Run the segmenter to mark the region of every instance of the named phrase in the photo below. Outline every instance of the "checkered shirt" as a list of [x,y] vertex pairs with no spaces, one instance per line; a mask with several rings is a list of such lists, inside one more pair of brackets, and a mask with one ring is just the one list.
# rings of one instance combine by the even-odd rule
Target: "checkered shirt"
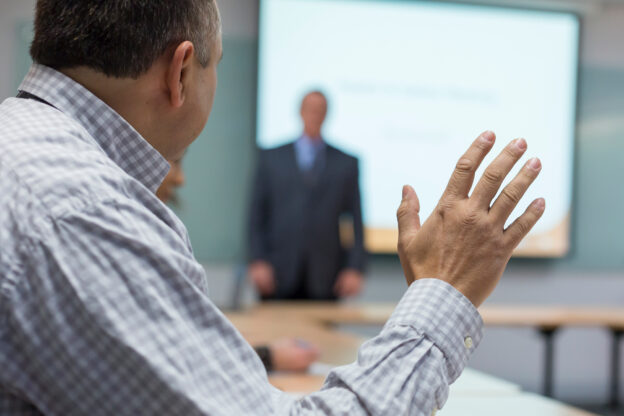
[[[34,65],[19,88],[40,98],[51,105],[31,99],[9,98],[0,105],[0,415],[27,415],[229,415],[427,415],[444,404],[449,384],[458,376],[481,338],[482,320],[472,304],[452,287],[435,278],[413,282],[380,334],[361,347],[356,363],[333,369],[321,391],[297,399],[269,385],[264,367],[250,346],[209,299],[204,269],[194,259],[186,230],[177,217],[153,195],[168,169],[168,164],[126,121],[82,86],[49,67]],[[469,335],[474,343],[464,342]]]

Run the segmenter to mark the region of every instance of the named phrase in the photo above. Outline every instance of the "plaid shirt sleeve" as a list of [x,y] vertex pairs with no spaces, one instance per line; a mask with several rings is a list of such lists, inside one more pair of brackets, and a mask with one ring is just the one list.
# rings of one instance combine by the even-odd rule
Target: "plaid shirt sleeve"
[[[25,280],[14,288],[14,298],[21,302],[11,320],[16,336],[14,361],[8,368],[17,377],[16,384],[44,414],[126,415],[149,414],[219,415],[250,414],[264,415],[283,414],[379,415],[428,414],[445,403],[448,385],[458,376],[481,336],[481,319],[470,302],[450,286],[438,280],[428,279],[414,282],[379,335],[362,346],[356,363],[333,370],[321,391],[297,400],[269,386],[264,368],[252,349],[211,302],[195,282],[194,274],[203,277],[201,268],[190,255],[184,255],[184,241],[180,238],[176,248],[169,227],[155,228],[156,221],[141,207],[118,201],[102,201],[95,207],[56,219],[39,239],[30,239],[24,246],[38,262],[30,265],[28,273],[33,276],[49,276],[45,281]],[[467,349],[464,339],[469,336],[475,341]]]
[[[29,257],[40,259],[26,271],[32,276],[48,276],[45,281],[24,280],[14,288],[14,299],[21,302],[11,320],[16,336],[15,360],[9,369],[19,378],[17,385],[44,414],[124,415],[153,414],[189,415],[288,414],[374,415],[429,414],[445,402],[448,386],[462,370],[470,352],[480,339],[480,317],[468,300],[447,284],[431,278],[413,283],[380,335],[363,345],[356,363],[336,369],[330,374],[322,391],[296,400],[269,385],[264,368],[252,349],[211,302],[195,282],[203,277],[201,268],[185,250],[183,238],[177,241],[168,226],[155,227],[158,222],[142,207],[115,199],[56,219],[42,230],[42,238],[32,238],[25,242]],[[466,335],[475,339],[472,348],[464,347]]]
[[319,409],[327,410],[327,414],[354,415],[419,415],[428,416],[444,405],[448,395],[448,387],[460,374],[482,337],[482,319],[470,301],[448,284],[438,279],[422,279],[412,284],[379,335],[365,343],[360,349],[356,362],[333,370],[328,377],[322,390],[298,401],[291,414],[312,414]]

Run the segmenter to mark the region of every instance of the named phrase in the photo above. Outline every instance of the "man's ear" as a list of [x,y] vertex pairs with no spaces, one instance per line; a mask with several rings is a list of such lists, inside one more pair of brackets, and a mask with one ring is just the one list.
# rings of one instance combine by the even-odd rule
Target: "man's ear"
[[190,71],[192,67],[194,52],[194,45],[189,41],[184,41],[176,47],[169,63],[166,78],[166,83],[169,95],[169,99],[172,106],[176,108],[181,107],[184,102],[188,85]]

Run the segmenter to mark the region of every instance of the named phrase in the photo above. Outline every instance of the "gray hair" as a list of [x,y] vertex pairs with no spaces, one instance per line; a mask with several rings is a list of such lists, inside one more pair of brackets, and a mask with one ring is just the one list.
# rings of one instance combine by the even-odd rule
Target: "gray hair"
[[198,19],[187,26],[185,36],[182,36],[194,44],[197,57],[201,65],[205,67],[210,63],[211,55],[211,49],[217,38],[221,35],[222,27],[220,13],[217,5],[216,0],[193,0],[194,3],[197,3],[196,10],[202,10],[191,18]]
[[35,21],[35,33],[30,52],[35,62],[57,69],[85,66],[113,77],[137,77],[146,72],[161,55],[183,41],[192,41],[198,61],[205,67],[210,63],[211,50],[221,31],[221,20],[216,0],[84,0],[78,1],[56,0],[37,0]]

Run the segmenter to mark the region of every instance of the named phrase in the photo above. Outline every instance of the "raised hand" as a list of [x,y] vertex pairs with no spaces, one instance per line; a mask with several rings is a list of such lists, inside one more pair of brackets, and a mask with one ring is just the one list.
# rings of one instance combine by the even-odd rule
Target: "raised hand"
[[419,215],[419,202],[415,191],[409,186],[403,187],[403,198],[397,213],[399,228],[398,252],[408,283],[421,278],[437,278],[448,282],[465,295],[477,307],[488,297],[496,286],[515,248],[543,214],[545,207],[545,199],[539,198],[532,202],[523,214],[505,229],[506,222],[519,201],[541,170],[541,162],[536,158],[530,159],[516,176],[502,191],[496,200],[492,202],[505,178],[526,150],[527,145],[524,139],[517,139],[511,142],[486,169],[471,195],[468,194],[472,186],[476,171],[495,142],[495,134],[488,131],[480,135],[459,160],[443,195],[433,212],[421,227]]

